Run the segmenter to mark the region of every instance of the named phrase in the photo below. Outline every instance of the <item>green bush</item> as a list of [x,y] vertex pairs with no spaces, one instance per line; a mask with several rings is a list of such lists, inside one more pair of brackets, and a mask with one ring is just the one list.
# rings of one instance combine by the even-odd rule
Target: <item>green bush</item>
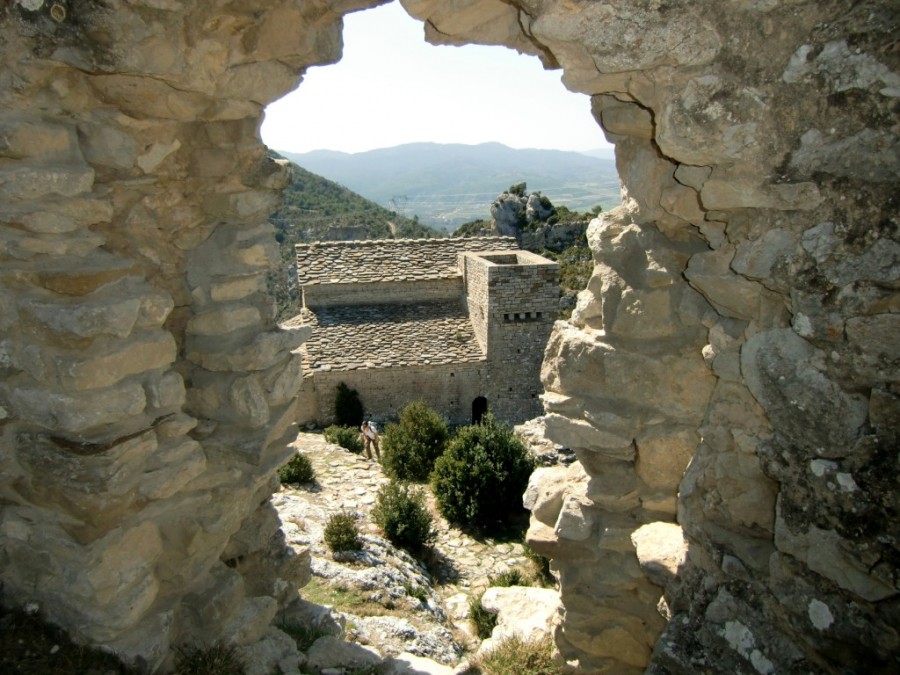
[[245,675],[245,666],[238,655],[236,646],[217,643],[209,647],[186,646],[176,647],[175,672],[181,675]]
[[295,454],[289,461],[278,470],[279,478],[283,484],[299,484],[312,482],[315,477],[315,472],[308,457],[302,454]]
[[463,427],[449,444],[446,452],[437,460],[432,478],[433,487],[441,513],[451,522],[468,529],[491,531],[505,524],[511,516],[522,511],[522,497],[535,464],[524,445],[514,434],[510,428],[500,423],[489,412],[479,424]]
[[372,513],[372,518],[381,528],[387,538],[395,545],[414,553],[420,551],[436,538],[431,515],[426,507],[424,494],[421,490],[412,488],[408,485],[393,480],[381,487],[377,495],[376,504]]
[[328,442],[336,444],[356,454],[361,454],[364,448],[358,427],[350,427],[335,425],[331,425],[324,430],[324,437]]
[[497,614],[490,612],[484,608],[482,602],[483,592],[476,597],[470,598],[469,605],[469,613],[468,617],[478,637],[483,640],[489,638],[498,620]]
[[359,428],[363,420],[364,414],[364,409],[357,391],[349,388],[345,383],[342,382],[337,385],[334,405],[335,425],[354,428]]
[[362,545],[356,522],[357,518],[356,514],[345,512],[341,512],[330,516],[324,531],[324,539],[329,548],[333,552],[360,550]]
[[437,459],[444,451],[449,437],[449,433],[446,421],[423,402],[419,401],[408,404],[401,412],[398,424],[388,424],[382,437],[382,463],[386,473],[397,480],[420,482],[427,481]]

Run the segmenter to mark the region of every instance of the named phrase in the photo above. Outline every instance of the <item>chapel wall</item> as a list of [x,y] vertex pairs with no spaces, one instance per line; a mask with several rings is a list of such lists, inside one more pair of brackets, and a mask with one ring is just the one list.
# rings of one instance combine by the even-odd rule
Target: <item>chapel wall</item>
[[314,382],[320,424],[331,424],[334,419],[334,396],[336,388],[341,382],[358,392],[366,413],[378,420],[390,418],[396,419],[403,408],[410,403],[421,400],[453,424],[469,424],[472,420],[472,401],[478,396],[483,395],[487,372],[486,363],[466,363],[449,365],[416,365],[399,368],[371,369],[348,371],[316,372]]
[[461,278],[449,278],[447,279],[411,281],[407,282],[394,281],[359,283],[320,283],[303,286],[303,299],[306,307],[313,309],[347,305],[412,304],[426,302],[449,302],[460,303],[463,291]]

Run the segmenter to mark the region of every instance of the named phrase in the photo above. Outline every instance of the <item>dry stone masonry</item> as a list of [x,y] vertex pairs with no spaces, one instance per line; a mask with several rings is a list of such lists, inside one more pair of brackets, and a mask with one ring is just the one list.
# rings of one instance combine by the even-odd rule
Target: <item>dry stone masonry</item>
[[520,422],[541,413],[539,371],[554,317],[558,294],[558,265],[538,255],[517,249],[514,237],[477,237],[436,239],[323,242],[296,245],[298,277],[305,309],[286,326],[312,326],[312,335],[300,349],[304,374],[299,422],[333,422],[335,389],[341,382],[358,391],[368,414],[381,418],[396,416],[408,403],[420,399],[454,423],[469,423],[488,408],[507,421]]
[[[592,222],[587,232],[596,266],[570,322],[556,323],[543,366],[545,432],[579,458],[570,468],[541,470],[530,489],[532,545],[555,558],[563,607],[556,640],[560,658],[579,672],[886,672],[898,670],[898,463],[900,409],[900,250],[896,185],[900,179],[898,9],[890,0],[750,0],[662,2],[658,0],[402,0],[432,43],[508,46],[561,70],[566,88],[589,95],[594,116],[615,146],[624,202]],[[312,331],[276,327],[264,277],[277,258],[267,219],[288,179],[283,166],[267,160],[257,134],[265,105],[297,86],[307,67],[335,62],[341,55],[341,15],[378,4],[375,0],[208,0],[14,0],[0,5],[0,575],[5,603],[34,603],[83,642],[102,644],[151,670],[165,670],[172,644],[226,639],[252,647],[309,574],[303,553],[285,547],[271,500],[274,467],[285,457],[298,413],[302,366],[292,353]],[[495,339],[486,326],[524,319],[510,306],[494,323],[472,324],[476,339]],[[655,522],[680,526],[688,551],[681,556],[672,528],[642,528]]]

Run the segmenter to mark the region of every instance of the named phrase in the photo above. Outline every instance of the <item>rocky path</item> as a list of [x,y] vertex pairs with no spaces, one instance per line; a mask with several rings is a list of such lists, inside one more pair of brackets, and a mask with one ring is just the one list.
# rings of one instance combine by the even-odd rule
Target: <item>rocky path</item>
[[[329,584],[333,587],[361,589],[374,604],[385,608],[385,615],[402,624],[387,626],[383,616],[352,617],[351,638],[363,644],[369,643],[388,653],[405,651],[435,659],[449,666],[455,665],[464,651],[477,647],[478,641],[472,634],[467,618],[469,598],[488,588],[488,578],[527,564],[522,545],[477,540],[452,527],[439,515],[431,492],[425,487],[438,536],[427,569],[402,551],[396,551],[383,540],[371,517],[379,488],[389,481],[378,464],[325,441],[320,433],[300,433],[293,445],[311,460],[316,476],[315,483],[301,486],[284,486],[272,499],[281,516],[287,541],[296,546],[309,548],[312,558],[313,582],[300,594],[315,602],[314,588]],[[323,530],[330,516],[341,511],[355,512],[365,543],[363,554],[335,559],[324,543]],[[409,589],[420,589],[418,599],[408,597]],[[436,644],[443,639],[452,644],[443,646]]]

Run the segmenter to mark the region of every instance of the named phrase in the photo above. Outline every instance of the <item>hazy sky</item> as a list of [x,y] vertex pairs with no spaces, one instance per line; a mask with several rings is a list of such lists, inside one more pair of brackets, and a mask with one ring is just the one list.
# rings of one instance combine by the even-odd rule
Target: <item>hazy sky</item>
[[516,148],[541,148],[584,151],[608,146],[602,132],[590,114],[590,98],[585,95],[568,92],[560,81],[562,70],[545,71],[537,57],[521,55],[508,48],[468,45],[463,47],[435,46],[425,43],[423,23],[410,18],[396,1],[384,6],[347,15],[344,20],[344,54],[339,64],[309,69],[298,89],[268,106],[261,132],[263,140],[272,149],[293,152],[327,149],[351,153],[421,141],[473,144],[494,141]]

